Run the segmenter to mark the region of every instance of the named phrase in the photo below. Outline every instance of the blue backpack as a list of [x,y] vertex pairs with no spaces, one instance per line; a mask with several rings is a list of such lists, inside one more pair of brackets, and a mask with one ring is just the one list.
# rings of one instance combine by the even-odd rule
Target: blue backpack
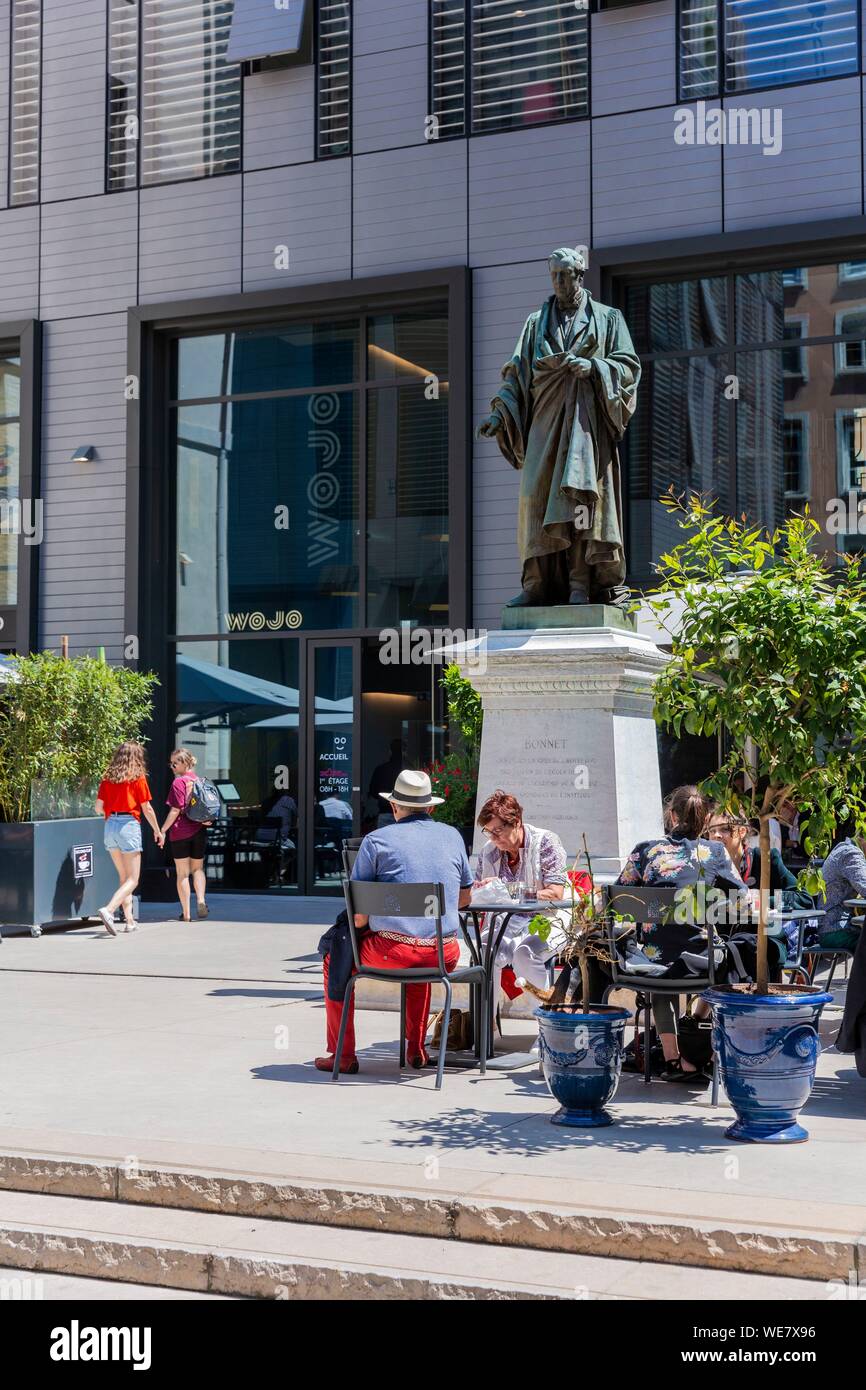
[[222,802],[218,791],[212,782],[204,778],[196,776],[189,786],[184,813],[190,820],[199,823],[218,819],[221,811]]

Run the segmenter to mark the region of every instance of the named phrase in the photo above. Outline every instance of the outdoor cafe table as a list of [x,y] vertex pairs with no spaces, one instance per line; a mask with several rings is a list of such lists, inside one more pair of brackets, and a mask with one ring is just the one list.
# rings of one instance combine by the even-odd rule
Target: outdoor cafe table
[[[494,1069],[512,1069],[531,1065],[538,1062],[537,1054],[523,1051],[504,1054],[495,1054],[493,1044],[494,1011],[493,968],[498,952],[511,918],[515,915],[533,915],[537,913],[552,912],[562,908],[565,900],[533,900],[521,901],[516,898],[509,898],[499,903],[472,905],[460,909],[459,918],[462,932],[474,964],[484,965],[487,982],[487,996],[484,1002],[487,1010],[487,1067]],[[475,1050],[473,1061],[461,1060],[460,1054],[450,1054],[448,1059],[459,1065],[474,1065],[481,1055],[481,1033],[477,1019],[473,1018]],[[480,917],[489,914],[499,919],[495,928],[488,931],[486,943],[482,941]],[[470,921],[475,936],[473,941],[466,920]]]

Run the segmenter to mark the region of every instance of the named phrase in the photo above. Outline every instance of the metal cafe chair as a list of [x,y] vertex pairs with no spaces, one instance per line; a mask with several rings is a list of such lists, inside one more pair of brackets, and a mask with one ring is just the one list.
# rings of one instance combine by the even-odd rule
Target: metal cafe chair
[[[644,997],[644,1081],[649,1084],[652,1078],[650,1060],[651,1010],[653,997],[677,998],[683,994],[691,997],[715,986],[715,957],[718,946],[712,923],[707,923],[707,970],[705,975],[692,975],[679,979],[660,978],[627,968],[623,951],[623,938],[617,935],[617,924],[609,919],[607,927],[611,961],[611,983],[605,991],[604,1003],[615,990],[627,989]],[[635,919],[639,934],[641,925],[665,921],[677,905],[681,887],[656,887],[609,885],[605,891],[607,906],[610,912]],[[718,1104],[719,1072],[718,1058],[714,1050],[711,1104]],[[637,1038],[637,1017],[639,1011],[636,1007],[635,1034]]]
[[[343,883],[355,972],[350,978],[344,1000],[332,1076],[333,1082],[339,1079],[339,1067],[354,987],[358,979],[367,978],[400,984],[400,1041],[399,1064],[401,1071],[405,1064],[405,1031],[406,985],[418,983],[441,983],[445,992],[442,1038],[447,1040],[452,1000],[452,983],[468,983],[486,999],[486,973],[482,965],[459,966],[449,973],[445,965],[442,919],[445,909],[444,887],[441,883],[361,882],[345,876]],[[438,960],[434,967],[396,969],[365,966],[361,964],[354,918],[355,914],[430,918],[430,905],[434,907],[433,917]],[[481,1074],[486,1070],[487,1040],[485,1034],[484,1008],[479,1006],[477,1013],[481,1021]],[[442,1088],[446,1050],[443,1040],[438,1059],[436,1089]]]

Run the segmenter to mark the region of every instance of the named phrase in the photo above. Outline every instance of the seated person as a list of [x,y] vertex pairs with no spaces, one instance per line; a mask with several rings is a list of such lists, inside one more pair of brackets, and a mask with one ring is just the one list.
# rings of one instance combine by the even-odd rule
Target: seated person
[[[760,888],[760,850],[750,842],[751,826],[747,819],[718,809],[711,810],[705,833],[708,838],[722,843],[743,880],[750,889]],[[784,864],[780,850],[771,845],[770,856],[770,905],[774,906],[779,895],[783,909],[798,910],[813,908],[815,904],[810,894],[797,886],[796,876]],[[790,945],[794,945],[798,935],[796,923],[789,923],[790,932],[785,936]]]
[[866,839],[856,836],[856,828],[852,821],[839,826],[833,847],[822,868],[826,886],[825,916],[819,920],[819,938],[821,947],[836,947],[853,951],[859,939],[861,929],[850,924],[851,910],[844,907],[845,900],[866,895]]
[[[523,822],[523,807],[514,796],[498,789],[483,804],[477,822],[489,838],[481,852],[476,887],[498,878],[507,884],[518,881],[524,883],[527,898],[540,901],[570,901],[570,890],[567,895],[566,851],[556,833]],[[507,991],[513,998],[520,990],[511,988],[511,979],[521,976],[540,989],[547,984],[547,962],[556,955],[564,940],[563,921],[567,919],[567,908],[562,914],[550,913],[551,932],[546,942],[528,930],[533,913],[515,913],[510,919],[496,958],[493,997],[497,997],[500,984],[508,983]],[[489,932],[497,930],[498,918],[488,916],[482,938],[486,945]],[[514,973],[502,979],[503,968],[509,968]]]
[[[472,878],[462,837],[454,827],[431,820],[430,811],[444,799],[433,795],[428,774],[404,769],[397,778],[392,792],[379,793],[391,805],[393,823],[370,833],[363,839],[352,872],[352,879],[364,882],[442,883],[445,891],[445,913],[442,920],[445,965],[449,972],[457,966],[460,955],[458,909],[469,903]],[[358,945],[362,965],[381,968],[437,968],[438,960],[434,918],[355,915],[355,929],[367,928]],[[409,984],[406,989],[406,1027],[407,1061],[418,1070],[429,1061],[424,1046],[430,1003],[430,984]],[[332,1071],[343,1004],[328,998],[329,956],[323,962],[328,1054],[314,1059],[317,1070]],[[356,1073],[359,1069],[355,1048],[353,999],[339,1068],[342,1073]]]
[[[697,787],[687,785],[676,788],[666,800],[664,820],[666,833],[663,837],[639,843],[631,853],[617,881],[621,885],[678,886],[699,883],[745,893],[745,884],[722,843],[704,837],[710,804]],[[670,965],[673,977],[687,976],[688,968],[675,964],[684,953],[702,952],[706,947],[706,935],[699,926],[673,921],[645,924],[642,929],[645,953],[650,959]],[[666,1063],[662,1076],[665,1081],[705,1085],[707,1078],[680,1055],[676,1036],[673,1000],[657,996],[653,1001],[653,1011]],[[710,1008],[701,999],[695,1006],[694,1016],[707,1017]]]

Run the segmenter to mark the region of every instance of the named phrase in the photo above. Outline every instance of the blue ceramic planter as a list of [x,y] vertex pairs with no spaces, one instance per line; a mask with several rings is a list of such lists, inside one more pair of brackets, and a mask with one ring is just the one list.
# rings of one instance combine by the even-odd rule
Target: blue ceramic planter
[[816,989],[810,992],[805,989],[787,994],[747,995],[717,988],[702,996],[712,1005],[714,1023],[713,1040],[726,1093],[737,1115],[737,1120],[726,1132],[727,1137],[746,1142],[779,1143],[803,1142],[809,1134],[798,1122],[799,1113],[811,1094],[820,1048],[818,1025],[823,1006],[832,1000],[832,995]]
[[561,1108],[551,1119],[552,1124],[579,1127],[599,1127],[613,1123],[612,1117],[604,1108],[615,1092],[619,1081],[624,1051],[624,1032],[629,1013],[624,1009],[605,1007],[589,1014],[535,1009],[535,1015],[539,1022],[540,1052],[545,1080],[554,1098],[559,1101]]

